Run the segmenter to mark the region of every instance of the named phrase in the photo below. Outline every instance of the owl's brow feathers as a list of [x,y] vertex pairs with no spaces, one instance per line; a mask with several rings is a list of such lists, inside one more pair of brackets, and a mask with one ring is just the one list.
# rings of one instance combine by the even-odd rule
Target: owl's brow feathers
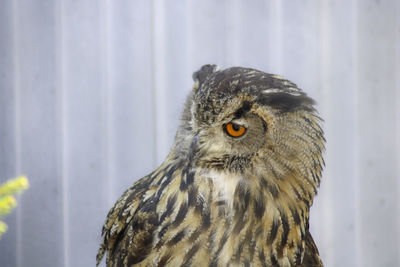
[[[216,66],[212,65],[207,65],[202,67],[199,71],[194,73],[193,78],[200,84],[198,96],[205,104],[202,108],[205,112],[210,111],[215,114],[222,111],[218,109],[215,109],[212,103],[216,102],[220,102],[223,107],[223,103],[238,94],[244,94],[250,96],[255,103],[273,108],[282,113],[293,112],[299,110],[304,110],[310,112],[314,112],[315,101],[309,97],[297,87],[297,85],[276,75],[268,74],[254,69],[234,67],[221,71],[217,70]],[[248,101],[243,101],[242,106],[235,114],[235,118],[241,117],[245,113],[251,109],[251,103]],[[208,88],[213,88],[213,90],[208,90]]]
[[272,92],[274,93],[261,94],[258,98],[257,96],[256,102],[265,105],[278,109],[281,112],[292,112],[300,109],[308,111],[314,111],[313,105],[315,104],[315,101],[310,98],[303,93],[301,93],[294,95],[290,93],[284,92]]
[[247,112],[251,110],[252,104],[248,101],[243,101],[242,106],[235,112],[234,117],[236,119],[238,119],[245,115]]

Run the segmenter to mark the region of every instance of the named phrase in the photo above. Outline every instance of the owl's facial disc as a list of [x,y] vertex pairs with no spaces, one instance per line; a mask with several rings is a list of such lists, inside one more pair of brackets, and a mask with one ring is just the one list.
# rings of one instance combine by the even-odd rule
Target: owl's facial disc
[[232,113],[223,119],[210,125],[202,125],[201,129],[195,134],[196,150],[190,149],[191,153],[196,152],[196,162],[202,166],[208,168],[219,168],[234,171],[243,170],[250,166],[252,157],[258,153],[262,149],[265,144],[267,127],[263,119],[254,113],[250,111],[240,114],[239,118]]
[[193,157],[193,161],[210,168],[243,170],[255,162],[264,162],[269,158],[274,158],[277,154],[288,159],[293,163],[293,158],[300,158],[305,148],[315,140],[309,140],[310,131],[318,131],[310,136],[320,136],[318,125],[314,127],[313,115],[315,111],[313,107],[314,101],[304,93],[293,83],[278,76],[251,69],[235,67],[219,71],[215,67],[207,65],[194,74],[195,85],[187,101],[183,118],[183,123],[178,132],[176,142],[177,151],[183,155]]
[[218,131],[223,134],[219,140],[223,143],[225,148],[225,153],[235,155],[246,155],[257,153],[258,151],[263,145],[265,141],[265,136],[267,128],[265,123],[260,117],[253,113],[249,112],[239,118],[235,118],[229,121],[228,123],[222,124],[223,128]]

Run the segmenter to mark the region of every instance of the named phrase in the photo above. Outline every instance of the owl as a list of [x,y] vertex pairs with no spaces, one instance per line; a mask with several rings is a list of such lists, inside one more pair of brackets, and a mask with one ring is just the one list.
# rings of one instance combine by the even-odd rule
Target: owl
[[317,248],[309,231],[309,212],[318,188],[324,163],[322,156],[325,141],[314,101],[293,83],[279,76],[248,68],[234,67],[219,71],[215,65],[206,65],[193,74],[194,86],[185,103],[181,121],[171,151],[162,164],[150,174],[139,180],[125,191],[108,214],[102,232],[102,241],[97,256],[97,265],[106,253],[106,266],[323,266]]

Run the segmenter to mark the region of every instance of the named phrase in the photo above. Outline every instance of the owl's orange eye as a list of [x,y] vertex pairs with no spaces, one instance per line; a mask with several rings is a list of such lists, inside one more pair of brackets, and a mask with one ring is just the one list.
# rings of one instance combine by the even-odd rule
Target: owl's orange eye
[[232,122],[228,123],[224,126],[225,131],[229,136],[234,137],[240,137],[244,135],[247,129],[243,126]]

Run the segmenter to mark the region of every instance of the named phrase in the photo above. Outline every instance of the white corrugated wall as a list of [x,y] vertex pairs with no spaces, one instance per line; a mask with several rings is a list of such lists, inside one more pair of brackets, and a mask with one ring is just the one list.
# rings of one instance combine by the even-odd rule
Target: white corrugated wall
[[94,266],[101,226],[108,210],[124,189],[156,167],[165,157],[173,140],[183,102],[192,85],[191,74],[204,63],[215,63],[223,68],[236,65],[256,68],[281,75],[295,82],[318,102],[327,138],[326,166],[320,191],[311,212],[311,228],[325,265],[332,266],[400,267],[400,2],[395,0],[327,0],[319,1],[239,0],[177,1],[87,0],[2,0],[0,4],[0,182],[22,173],[28,175],[32,187],[19,198],[19,206],[6,220],[10,228],[0,241],[0,266]]

